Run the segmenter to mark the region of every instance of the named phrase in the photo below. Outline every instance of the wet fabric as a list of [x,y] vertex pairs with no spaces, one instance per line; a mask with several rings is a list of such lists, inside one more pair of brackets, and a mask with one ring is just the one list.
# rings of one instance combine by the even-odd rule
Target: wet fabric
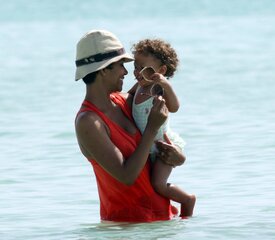
[[[109,174],[93,159],[88,159],[92,164],[96,178],[100,202],[100,215],[102,220],[112,221],[135,222],[148,222],[162,220],[170,220],[173,216],[170,201],[156,193],[152,187],[150,181],[150,161],[148,161],[133,185],[128,186],[118,181]],[[103,120],[110,130],[110,139],[120,150],[126,160],[135,150],[141,138],[141,133],[137,130],[135,134],[130,134],[106,116],[93,104],[85,100],[83,103],[83,108],[78,112],[93,111]],[[120,107],[126,117],[133,121],[130,108],[123,97],[117,93],[110,95],[111,100]]]

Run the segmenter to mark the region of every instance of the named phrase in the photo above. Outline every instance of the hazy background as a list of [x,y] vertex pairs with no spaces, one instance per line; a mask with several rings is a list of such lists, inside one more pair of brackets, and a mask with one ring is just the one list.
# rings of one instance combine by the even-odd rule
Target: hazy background
[[[272,239],[275,235],[274,225],[275,205],[274,201],[275,165],[275,100],[274,96],[275,88],[275,2],[271,0],[223,0],[139,1],[114,0],[106,1],[24,0],[1,1],[0,14],[0,54],[1,58],[0,71],[0,164],[0,239],[187,239]],[[98,194],[92,168],[79,151],[74,132],[74,117],[84,97],[85,85],[74,81],[75,46],[80,37],[89,29],[106,29],[113,32],[125,45],[126,50],[130,51],[132,44],[146,37],[160,37],[171,43],[178,53],[181,62],[177,73],[171,81],[181,101],[181,109],[172,116],[171,127],[182,135],[187,143],[186,149],[187,161],[184,165],[174,170],[170,180],[190,192],[196,193],[198,199],[194,217],[184,221],[178,220],[150,224],[108,225],[100,223]],[[129,72],[124,81],[124,91],[134,84],[133,66],[131,62],[125,65]]]

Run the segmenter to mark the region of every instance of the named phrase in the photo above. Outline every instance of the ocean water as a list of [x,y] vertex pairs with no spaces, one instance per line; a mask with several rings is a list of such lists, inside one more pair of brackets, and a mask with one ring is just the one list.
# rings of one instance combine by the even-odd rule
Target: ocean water
[[[0,54],[1,58],[0,73],[0,111],[0,239],[45,239],[49,240],[58,239],[206,239],[275,239],[275,93],[275,2],[271,0],[206,0],[128,1],[124,0],[88,1],[15,0],[1,2],[0,13]],[[84,96],[85,87],[83,83],[74,81],[74,62],[76,42],[86,31],[97,28],[110,30],[118,36],[129,52],[133,43],[145,37],[159,37],[169,41],[178,53],[181,62],[177,73],[171,81],[181,101],[181,109],[171,116],[171,126],[187,141],[186,150],[187,160],[184,165],[175,169],[169,180],[197,196],[197,203],[193,217],[186,220],[175,219],[171,221],[140,224],[106,224],[100,222],[98,194],[92,168],[80,153],[74,133],[74,118]],[[133,67],[131,63],[125,65],[129,72],[124,81],[125,92],[134,82]]]

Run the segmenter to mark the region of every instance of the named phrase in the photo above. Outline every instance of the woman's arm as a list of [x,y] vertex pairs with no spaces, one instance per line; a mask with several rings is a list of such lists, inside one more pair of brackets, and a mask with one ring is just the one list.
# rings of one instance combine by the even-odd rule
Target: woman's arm
[[133,184],[143,168],[147,160],[151,146],[159,128],[164,122],[168,115],[168,111],[164,101],[160,98],[155,102],[148,118],[148,122],[144,133],[138,146],[132,155],[126,160],[118,148],[111,142],[109,135],[109,130],[104,122],[94,113],[90,112],[86,112],[79,115],[76,121],[76,131],[79,144],[84,155],[89,159],[93,159],[111,175],[119,181],[127,185]]

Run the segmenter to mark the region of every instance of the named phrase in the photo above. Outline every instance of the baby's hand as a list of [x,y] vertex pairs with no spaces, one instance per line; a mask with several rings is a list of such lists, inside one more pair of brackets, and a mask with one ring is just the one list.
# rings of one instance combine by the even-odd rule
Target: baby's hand
[[160,85],[167,83],[168,81],[162,74],[158,73],[154,73],[151,78],[154,82],[159,84]]

